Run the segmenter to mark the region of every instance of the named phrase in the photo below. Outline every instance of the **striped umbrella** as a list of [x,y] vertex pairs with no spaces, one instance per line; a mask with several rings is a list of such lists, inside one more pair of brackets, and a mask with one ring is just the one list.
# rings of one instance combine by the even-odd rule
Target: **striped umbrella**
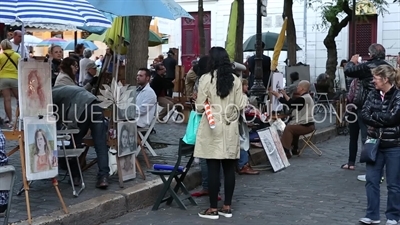
[[74,27],[85,26],[111,27],[111,22],[101,13],[85,0],[0,0],[0,23],[11,24],[17,22],[23,23],[26,26],[33,26],[43,24],[57,24]]

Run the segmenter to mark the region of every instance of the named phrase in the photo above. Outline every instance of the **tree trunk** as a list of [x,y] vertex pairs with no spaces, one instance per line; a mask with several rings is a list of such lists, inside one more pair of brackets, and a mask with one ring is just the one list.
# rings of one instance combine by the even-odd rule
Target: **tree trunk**
[[337,45],[336,44],[335,39],[344,27],[346,27],[349,22],[351,19],[351,15],[347,15],[343,20],[339,22],[339,19],[336,18],[330,21],[331,25],[328,31],[328,33],[324,40],[324,44],[327,50],[327,54],[326,69],[325,73],[329,75],[330,93],[333,93],[334,82],[336,70],[336,68],[338,64],[337,49]]
[[245,18],[244,11],[244,0],[237,0],[238,4],[238,9],[237,7],[238,13],[237,22],[235,42],[235,52],[234,61],[239,63],[243,63],[243,43],[244,23],[244,16]]
[[199,36],[199,50],[200,56],[202,56],[206,55],[205,42],[205,37],[204,24],[203,15],[204,17],[203,0],[198,0],[198,19],[197,17]]
[[287,35],[286,40],[288,49],[287,50],[287,56],[289,60],[289,66],[296,65],[297,61],[296,42],[296,30],[294,21],[293,16],[293,9],[292,11],[293,4],[293,0],[284,0],[284,16],[288,18],[286,31]]
[[324,72],[334,79],[335,77],[336,68],[338,60],[337,51],[337,46],[335,41],[335,37],[328,34],[325,38],[323,42],[327,50],[327,51],[326,72]]
[[329,93],[333,93],[334,91],[334,82],[338,56],[337,58],[337,46],[335,41],[335,37],[331,36],[328,34],[324,40],[323,42],[325,46],[327,49],[327,54],[326,69],[325,73],[329,75],[328,84],[329,82]]
[[132,85],[136,85],[136,75],[139,68],[143,67],[147,68],[148,52],[149,28],[152,17],[148,16],[129,16],[129,32],[130,44],[128,47],[126,58],[126,63],[125,72],[126,83]]

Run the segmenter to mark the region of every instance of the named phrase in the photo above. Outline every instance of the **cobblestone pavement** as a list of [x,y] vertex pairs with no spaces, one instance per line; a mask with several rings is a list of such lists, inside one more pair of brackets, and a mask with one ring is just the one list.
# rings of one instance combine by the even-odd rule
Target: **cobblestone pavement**
[[[67,206],[79,203],[103,194],[111,193],[122,190],[118,184],[118,177],[114,176],[110,178],[110,185],[108,190],[100,190],[95,188],[97,165],[84,172],[84,180],[87,188],[77,198],[72,195],[72,188],[68,182],[69,178],[61,179],[64,177],[65,171],[60,170],[59,183],[59,187]],[[158,155],[157,157],[150,157],[150,163],[171,163],[176,161],[176,154],[178,139],[184,135],[186,125],[182,124],[170,123],[166,124],[156,124],[155,128],[157,133],[151,135],[151,140],[164,143],[170,143],[164,148],[155,150]],[[42,180],[33,182],[30,189],[30,200],[32,215],[33,218],[44,215],[47,215],[61,208],[57,195],[50,180]],[[25,199],[24,194],[17,196],[14,193],[11,211],[11,215],[9,222],[15,222],[27,219]],[[9,164],[14,165],[17,171],[17,176],[14,191],[16,193],[22,185],[21,170],[19,153],[11,155]],[[138,173],[137,178],[131,181],[124,182],[125,187],[130,187],[143,182],[143,180]],[[17,141],[7,141],[7,151],[9,151],[17,145]],[[95,156],[94,149],[90,149],[87,160],[92,160]],[[147,180],[152,180],[158,178],[149,173],[146,173]],[[143,160],[139,160],[144,170],[146,170],[145,164]],[[3,220],[0,217],[0,225]]]
[[[179,124],[171,121],[166,124],[156,124],[155,129],[157,133],[150,136],[151,142],[158,143],[163,143],[167,147],[160,149],[154,149],[159,156],[150,158],[151,163],[166,163],[175,162],[177,146],[179,138],[183,136],[186,128],[185,124]],[[95,188],[95,179],[97,171],[97,165],[84,172],[84,180],[87,188],[77,198],[72,195],[72,189],[68,182],[69,178],[63,179],[65,172],[60,170],[59,187],[67,205],[73,205],[98,196],[103,194],[112,193],[121,190],[118,184],[118,178],[115,176],[110,178],[110,187],[106,190],[100,190]],[[33,218],[44,215],[48,215],[57,210],[61,209],[59,201],[50,180],[34,181],[30,189],[30,200],[32,215]],[[10,223],[27,219],[25,199],[24,194],[17,196],[14,194],[11,212]],[[9,163],[15,166],[17,171],[17,176],[14,191],[15,194],[22,185],[21,170],[19,154],[15,154],[10,157]],[[138,173],[136,180],[125,182],[125,187],[130,187],[143,181]],[[17,145],[17,141],[7,141],[5,150],[9,151]],[[317,125],[317,129],[327,127],[331,125],[329,118],[324,122]],[[90,160],[95,158],[94,149],[90,149],[87,159]],[[4,109],[0,98],[0,117],[4,118]],[[147,180],[159,178],[147,173]],[[16,102],[13,100],[13,106],[15,111]],[[145,168],[144,161],[142,161],[142,168]],[[0,223],[3,221],[0,217]]]
[[[358,164],[355,171],[340,169],[340,165],[346,163],[348,136],[340,136],[317,145],[324,153],[320,158],[308,148],[301,157],[295,157],[290,160],[291,166],[281,172],[261,171],[260,176],[237,176],[236,187],[232,206],[233,210],[233,218],[222,218],[214,221],[197,217],[198,211],[208,208],[208,197],[197,198],[199,206],[192,206],[188,203],[188,211],[179,210],[175,203],[170,207],[163,205],[158,211],[152,211],[148,208],[132,212],[121,217],[105,222],[104,225],[127,225],[134,224],[143,225],[174,224],[229,224],[242,225],[246,224],[293,225],[325,224],[330,225],[350,225],[357,224],[358,219],[364,216],[366,201],[364,183],[356,180],[357,175],[363,174],[365,170],[363,164]],[[382,197],[381,206],[382,219],[386,203],[386,185],[384,181],[381,190]]]

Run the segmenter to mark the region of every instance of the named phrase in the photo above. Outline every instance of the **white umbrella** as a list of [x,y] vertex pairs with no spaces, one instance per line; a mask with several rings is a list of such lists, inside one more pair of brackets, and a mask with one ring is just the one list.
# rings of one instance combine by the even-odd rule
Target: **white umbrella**
[[[42,42],[43,40],[32,35],[24,35],[24,42],[26,46],[31,46],[35,47],[38,43]],[[10,40],[13,42],[13,39]]]

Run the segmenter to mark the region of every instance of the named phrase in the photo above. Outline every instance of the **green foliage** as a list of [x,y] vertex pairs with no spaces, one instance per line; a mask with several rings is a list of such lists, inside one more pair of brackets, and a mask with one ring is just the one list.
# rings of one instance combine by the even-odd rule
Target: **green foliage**
[[[321,12],[321,24],[316,24],[313,28],[320,31],[324,31],[330,28],[330,26],[337,24],[339,21],[348,16],[351,17],[352,13],[353,6],[352,5],[352,1],[346,0],[331,0],[327,1],[321,0],[307,0],[309,7],[317,11]],[[385,0],[370,0],[370,4],[371,4],[377,9],[377,13],[381,15],[388,12],[387,7],[389,3]],[[394,2],[392,3],[399,2],[400,4],[400,0],[391,0]]]

